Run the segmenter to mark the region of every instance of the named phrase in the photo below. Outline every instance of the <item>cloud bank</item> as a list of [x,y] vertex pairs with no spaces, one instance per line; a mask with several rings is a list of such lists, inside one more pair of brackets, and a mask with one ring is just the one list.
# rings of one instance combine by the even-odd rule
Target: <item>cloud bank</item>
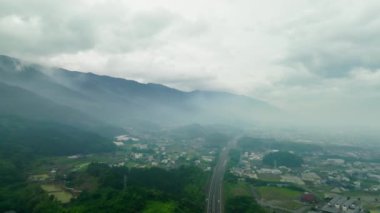
[[380,26],[379,1],[371,0],[364,1],[346,0],[328,1],[297,0],[287,1],[228,0],[190,1],[158,0],[153,1],[89,0],[48,1],[44,0],[0,0],[0,49],[1,53],[53,66],[133,79],[143,82],[155,82],[185,90],[203,89],[228,91],[259,98],[290,111],[319,120],[344,123],[356,121],[367,125],[378,125],[374,117],[379,114],[380,100]]

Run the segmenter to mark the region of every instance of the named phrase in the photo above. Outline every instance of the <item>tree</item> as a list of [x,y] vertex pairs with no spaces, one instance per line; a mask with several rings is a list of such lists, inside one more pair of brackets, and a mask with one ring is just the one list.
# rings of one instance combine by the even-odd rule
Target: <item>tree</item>
[[229,213],[238,213],[236,212],[243,213],[262,213],[266,212],[253,200],[253,198],[246,196],[238,196],[227,200],[226,205],[226,212]]
[[272,166],[278,166],[295,167],[299,167],[302,165],[303,161],[304,160],[300,157],[296,155],[289,152],[285,152],[279,151],[281,152],[273,152],[268,154],[264,156],[263,161],[264,164]]

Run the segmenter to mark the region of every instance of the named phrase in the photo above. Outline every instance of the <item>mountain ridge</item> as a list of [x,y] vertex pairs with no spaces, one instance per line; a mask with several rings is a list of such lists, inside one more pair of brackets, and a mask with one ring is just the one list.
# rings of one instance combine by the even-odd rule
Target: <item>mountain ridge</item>
[[[89,72],[70,71],[62,68],[51,68],[27,62],[7,56],[0,55],[0,82],[19,87],[33,92],[59,104],[68,106],[87,114],[91,117],[120,126],[131,125],[142,121],[166,125],[207,122],[211,123],[226,122],[237,122],[242,119],[249,120],[259,120],[266,114],[276,112],[276,108],[262,101],[245,96],[225,92],[196,90],[188,92],[183,91],[160,84],[152,83],[142,83],[132,80],[104,75],[100,75]],[[240,112],[245,112],[242,116]]]

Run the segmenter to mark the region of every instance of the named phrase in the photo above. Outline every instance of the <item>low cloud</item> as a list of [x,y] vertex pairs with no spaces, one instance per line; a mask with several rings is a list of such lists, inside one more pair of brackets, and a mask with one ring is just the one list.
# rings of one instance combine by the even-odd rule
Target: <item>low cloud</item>
[[379,12],[373,9],[379,7],[380,3],[372,1],[366,2],[348,1],[348,5],[339,7],[336,3],[324,10],[315,10],[304,16],[285,25],[283,30],[287,32],[287,36],[289,40],[289,50],[284,62],[285,65],[293,67],[295,69],[306,69],[322,77],[329,78],[339,78],[348,76],[352,70],[363,68],[372,70],[380,68],[380,62],[379,57],[380,51],[378,47],[380,44],[380,25]]
[[118,0],[47,1],[41,0],[0,0],[0,49],[2,53],[36,62],[70,69],[134,79],[139,81],[161,83],[181,89],[190,90],[200,89],[229,91],[256,97],[288,110],[311,115],[325,115],[326,119],[335,113],[339,118],[346,118],[350,114],[360,114],[364,118],[370,118],[380,106],[379,100],[380,40],[380,15],[376,9],[380,7],[380,2],[373,0],[364,1],[344,0],[333,1],[328,0],[314,1],[310,0],[276,1],[241,0],[179,1],[164,0],[131,2]]

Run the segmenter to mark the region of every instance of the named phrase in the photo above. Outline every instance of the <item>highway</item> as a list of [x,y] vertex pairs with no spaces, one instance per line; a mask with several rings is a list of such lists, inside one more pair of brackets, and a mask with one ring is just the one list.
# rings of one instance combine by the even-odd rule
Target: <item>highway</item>
[[223,148],[220,154],[219,159],[215,167],[214,168],[212,176],[210,182],[208,194],[206,199],[207,203],[207,213],[222,213],[223,211],[223,179],[227,163],[229,150],[236,144],[237,138],[236,138],[230,142],[227,146]]

